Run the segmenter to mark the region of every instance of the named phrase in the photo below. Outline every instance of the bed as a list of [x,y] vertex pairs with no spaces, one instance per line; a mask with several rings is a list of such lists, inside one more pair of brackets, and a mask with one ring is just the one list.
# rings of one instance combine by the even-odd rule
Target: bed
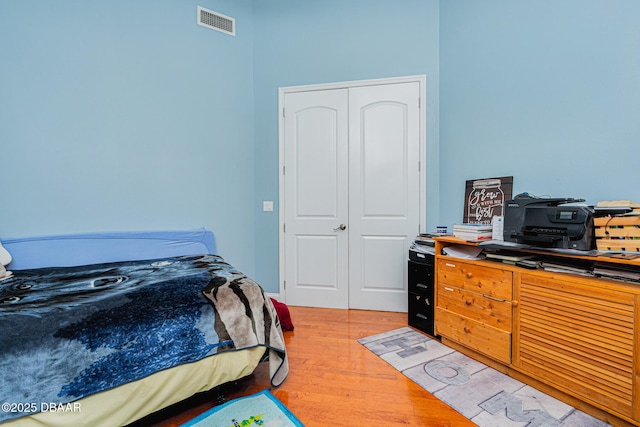
[[0,280],[0,402],[0,426],[5,427],[40,426],[125,425],[196,394],[251,374],[267,354],[271,384],[279,386],[288,375],[288,362],[280,323],[272,303],[259,286],[217,255],[213,233],[204,229],[185,231],[78,234],[2,240],[1,244],[11,257],[4,280]]

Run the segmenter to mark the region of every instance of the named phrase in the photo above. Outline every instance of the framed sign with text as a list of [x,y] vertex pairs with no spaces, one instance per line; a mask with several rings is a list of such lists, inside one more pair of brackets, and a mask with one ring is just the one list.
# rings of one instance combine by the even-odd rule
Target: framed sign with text
[[512,198],[513,176],[507,177],[489,178],[466,181],[463,223],[474,223],[491,224],[493,216],[504,216],[504,203]]

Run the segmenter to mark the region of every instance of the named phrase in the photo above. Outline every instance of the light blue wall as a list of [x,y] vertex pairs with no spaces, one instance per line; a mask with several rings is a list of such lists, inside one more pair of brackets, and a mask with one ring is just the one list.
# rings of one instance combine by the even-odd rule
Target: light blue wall
[[[317,1],[281,0],[254,0],[255,22],[255,97],[256,221],[256,277],[269,291],[278,292],[278,212],[261,212],[261,200],[272,200],[278,203],[278,87],[415,75],[427,75],[427,97],[426,108],[428,153],[434,154],[427,159],[429,167],[427,192],[436,199],[437,186],[438,54],[438,0],[404,0],[393,2],[386,0],[327,0]],[[430,209],[437,215],[437,205],[431,205]]]
[[[0,4],[0,174],[3,199],[0,203],[0,237],[14,237],[92,231],[188,229],[204,226],[215,231],[219,253],[248,274],[253,274],[254,193],[253,100],[253,17],[251,1],[224,0],[98,1],[3,0]],[[237,18],[236,38],[196,25],[197,4]]]
[[640,202],[640,166],[638,160],[640,153],[640,2],[636,0],[447,0],[441,2],[440,170],[440,219],[446,224],[462,221],[465,179],[514,175],[514,193],[526,191],[538,195],[583,198],[589,203],[613,199],[630,199]]
[[[232,263],[264,285],[268,292],[278,292],[278,158],[277,101],[278,87],[423,74],[427,75],[427,228],[461,221],[465,180],[513,174],[515,192],[586,198],[591,204],[603,199],[629,198],[638,201],[640,122],[640,2],[633,0],[386,0],[165,0],[153,1],[7,0],[0,2],[0,172],[3,199],[0,203],[0,237],[91,231],[180,229],[204,226],[215,231],[220,252]],[[232,37],[196,26],[197,4],[237,18],[238,36]],[[274,200],[276,211],[262,212],[262,200]]]

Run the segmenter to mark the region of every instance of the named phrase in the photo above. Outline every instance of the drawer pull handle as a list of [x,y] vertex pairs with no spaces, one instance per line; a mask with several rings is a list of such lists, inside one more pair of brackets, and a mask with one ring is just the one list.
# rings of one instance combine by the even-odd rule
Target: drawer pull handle
[[471,332],[469,328],[465,326],[463,329],[465,333],[469,333]]
[[423,284],[421,283],[417,283],[416,286],[418,288],[428,289],[429,288],[428,285]]
[[473,301],[471,300],[466,300],[465,303],[467,306],[471,306],[473,303]]
[[422,314],[418,313],[417,315],[416,313],[416,317],[418,317],[424,320],[428,320],[428,317]]
[[473,275],[471,272],[467,272],[466,275],[467,278],[470,279],[474,276]]
[[444,264],[446,265],[444,266],[451,267],[455,268],[456,266],[455,264],[449,263],[448,262]]
[[452,292],[454,291],[453,288],[448,287],[444,287],[444,290]]

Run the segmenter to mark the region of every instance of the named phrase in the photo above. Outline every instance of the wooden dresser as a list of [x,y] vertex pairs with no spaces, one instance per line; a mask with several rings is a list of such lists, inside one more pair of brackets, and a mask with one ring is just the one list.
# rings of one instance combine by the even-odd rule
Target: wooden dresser
[[[460,351],[613,425],[640,425],[640,329],[637,324],[640,317],[640,284],[537,269],[531,270],[491,260],[467,260],[443,255],[442,249],[451,245],[475,245],[450,237],[436,238],[436,257],[435,334],[441,336],[442,342]],[[632,260],[552,254],[548,252],[539,252],[543,256],[610,262],[640,268],[640,259]]]

